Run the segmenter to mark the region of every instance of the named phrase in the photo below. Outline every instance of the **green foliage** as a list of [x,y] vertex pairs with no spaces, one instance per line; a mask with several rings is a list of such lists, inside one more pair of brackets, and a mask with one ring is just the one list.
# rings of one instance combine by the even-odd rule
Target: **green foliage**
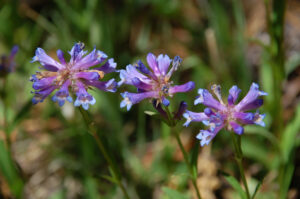
[[226,180],[239,194],[242,199],[246,199],[247,197],[245,192],[238,181],[234,177],[229,175],[225,173],[223,173],[223,175]]
[[176,190],[168,188],[169,187],[163,187],[162,189],[163,193],[164,191],[165,197],[162,198],[167,199],[188,199],[189,197],[187,195],[183,194]]
[[4,176],[7,181],[7,182],[13,193],[17,198],[21,198],[23,193],[23,188],[24,184],[23,180],[20,176],[18,172],[17,166],[15,162],[11,159],[11,154],[7,149],[3,141],[0,141],[0,171]]

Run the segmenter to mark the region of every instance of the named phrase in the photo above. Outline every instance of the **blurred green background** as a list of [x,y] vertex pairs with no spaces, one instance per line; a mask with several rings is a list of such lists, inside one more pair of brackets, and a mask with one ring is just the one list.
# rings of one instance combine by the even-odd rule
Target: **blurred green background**
[[[242,146],[245,157],[244,165],[251,192],[253,192],[258,183],[262,181],[257,198],[298,198],[300,187],[300,159],[299,152],[300,108],[299,104],[300,88],[300,14],[300,2],[296,0],[283,1],[255,0],[114,0],[108,1],[100,0],[0,0],[0,54],[8,54],[15,43],[20,48],[16,58],[16,71],[6,77],[6,91],[1,91],[0,118],[0,198],[61,199],[85,198],[89,199],[108,198],[124,198],[118,187],[107,179],[109,172],[105,161],[92,137],[87,132],[78,111],[72,105],[67,103],[61,108],[49,98],[35,106],[31,106],[32,90],[29,78],[39,67],[39,63],[30,63],[36,48],[41,46],[51,57],[56,57],[55,53],[58,48],[68,52],[76,41],[84,42],[89,51],[95,46],[117,61],[117,69],[125,68],[127,64],[133,63],[140,59],[144,61],[148,52],[168,54],[171,58],[178,54],[184,60],[179,70],[173,75],[175,83],[184,83],[192,79],[196,84],[196,89],[189,93],[175,95],[170,106],[174,111],[182,100],[186,101],[190,110],[201,111],[204,107],[192,105],[198,88],[209,88],[214,83],[221,84],[224,96],[233,84],[238,85],[242,90],[242,95],[246,94],[252,82],[260,83],[261,89],[269,93],[261,112],[266,113],[266,128],[254,126],[247,127],[242,139]],[[89,109],[100,136],[119,168],[131,198],[156,199],[193,198],[195,193],[187,180],[187,169],[175,140],[167,126],[145,114],[146,110],[155,111],[147,100],[135,106],[128,112],[119,108],[121,97],[119,93],[129,88],[121,87],[117,93],[106,93],[96,90],[92,92],[98,102]],[[222,173],[225,172],[238,177],[238,170],[235,163],[229,134],[222,130],[214,140],[212,145],[201,148],[195,136],[203,126],[198,122],[188,128],[178,127],[185,146],[189,153],[198,158],[198,184],[203,198],[239,198],[237,192],[224,177]],[[4,105],[8,111],[5,117],[8,124],[7,133],[4,129]],[[118,73],[110,75],[119,80]],[[5,81],[0,78],[1,89]]]

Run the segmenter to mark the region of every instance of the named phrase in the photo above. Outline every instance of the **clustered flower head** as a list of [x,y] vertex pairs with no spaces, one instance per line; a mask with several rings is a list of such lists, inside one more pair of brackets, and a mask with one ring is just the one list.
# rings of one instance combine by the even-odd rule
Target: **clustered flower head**
[[[183,126],[187,126],[192,122],[200,122],[209,127],[207,130],[201,130],[197,137],[200,141],[201,146],[207,145],[216,135],[222,128],[232,131],[239,135],[243,134],[244,130],[243,126],[249,124],[265,125],[263,121],[265,115],[258,112],[246,112],[250,110],[259,108],[263,103],[263,99],[258,98],[268,94],[259,90],[258,84],[252,83],[250,89],[244,98],[240,102],[236,104],[238,98],[241,91],[237,86],[233,86],[229,91],[227,103],[224,103],[221,94],[221,87],[215,84],[211,88],[217,99],[217,101],[207,89],[198,89],[199,95],[193,104],[202,104],[206,106],[203,112],[198,113],[186,110],[187,106],[186,102],[181,102],[177,112],[171,115],[167,108],[165,111],[162,105],[167,107],[170,103],[168,98],[173,96],[176,92],[187,92],[193,89],[196,85],[191,81],[181,85],[173,85],[171,78],[173,72],[177,70],[182,61],[180,57],[176,55],[173,60],[166,55],[161,54],[157,57],[150,52],[147,56],[148,69],[140,60],[134,65],[128,65],[125,70],[119,70],[121,82],[117,83],[113,78],[108,81],[100,81],[106,73],[114,72],[116,68],[116,64],[113,59],[107,59],[107,55],[101,51],[95,49],[87,55],[83,43],[76,43],[69,53],[71,57],[69,62],[66,62],[62,51],[58,49],[57,54],[59,62],[47,55],[43,49],[37,48],[34,56],[32,62],[39,61],[42,66],[43,71],[39,71],[30,78],[33,83],[34,95],[32,100],[34,104],[42,101],[55,90],[57,91],[51,99],[62,107],[66,100],[73,103],[73,99],[69,92],[73,93],[77,96],[73,106],[81,106],[86,110],[96,102],[95,98],[87,92],[89,88],[94,87],[106,91],[115,92],[117,87],[123,84],[134,85],[137,89],[137,93],[133,93],[127,92],[121,93],[123,100],[120,105],[121,108],[126,107],[128,111],[133,105],[145,99],[151,99],[154,106],[164,119],[174,126],[177,120],[181,120],[182,115],[187,119]],[[3,58],[0,67],[1,71],[8,66],[14,65],[13,58],[17,51],[17,47],[14,47],[9,58]]]
[[232,131],[239,135],[243,134],[244,130],[243,125],[251,124],[255,124],[263,126],[265,125],[263,121],[265,114],[259,114],[259,111],[253,112],[245,112],[250,110],[259,108],[263,103],[263,99],[257,98],[268,94],[259,90],[258,84],[252,83],[249,91],[243,99],[239,103],[235,105],[236,102],[241,91],[237,86],[233,86],[229,91],[229,93],[226,104],[222,99],[221,92],[221,87],[218,85],[213,85],[212,90],[216,96],[218,100],[216,100],[208,90],[204,89],[199,89],[198,92],[199,96],[197,98],[194,102],[195,105],[202,104],[206,106],[204,112],[199,113],[187,111],[183,115],[187,120],[183,126],[188,126],[190,122],[201,122],[210,128],[206,130],[201,130],[197,137],[201,142],[201,147],[210,143],[210,142],[222,128],[226,128],[227,130]]
[[14,45],[9,55],[3,55],[1,56],[0,65],[0,77],[4,77],[5,76],[9,73],[13,72],[15,68],[16,64],[14,60],[15,56],[19,49],[17,45]]
[[[94,87],[104,91],[115,92],[117,85],[116,81],[113,78],[108,81],[98,81],[103,78],[105,74],[115,71],[116,65],[113,58],[107,59],[108,56],[103,52],[95,49],[85,56],[85,55],[88,52],[84,50],[84,43],[76,43],[69,53],[71,57],[68,63],[65,61],[64,54],[61,50],[57,50],[57,55],[59,62],[48,56],[42,48],[37,48],[34,56],[32,62],[38,61],[42,66],[43,71],[39,71],[31,77],[31,81],[33,82],[34,96],[32,100],[34,104],[41,102],[55,90],[57,90],[52,99],[54,102],[58,102],[59,106],[63,106],[66,100],[70,102],[74,102],[69,92],[70,91],[76,95],[76,99],[73,106],[82,106],[86,111],[89,107],[89,104],[93,105],[96,101],[94,97],[87,92],[90,87]],[[103,65],[99,67],[93,67],[100,64]]]
[[181,85],[177,85],[173,86],[173,83],[170,79],[174,71],[176,71],[182,60],[179,56],[175,56],[173,60],[166,55],[161,54],[157,57],[150,52],[147,56],[147,62],[150,68],[150,69],[145,66],[142,61],[138,61],[135,65],[128,65],[125,70],[120,70],[120,76],[121,80],[118,85],[125,84],[132,85],[137,88],[137,93],[133,93],[127,92],[121,93],[122,97],[124,98],[120,105],[122,109],[125,105],[129,111],[132,105],[138,103],[146,98],[155,99],[157,105],[161,103],[166,106],[168,106],[170,102],[167,98],[178,92],[186,92],[192,90],[194,87],[194,82],[191,81],[185,84]]

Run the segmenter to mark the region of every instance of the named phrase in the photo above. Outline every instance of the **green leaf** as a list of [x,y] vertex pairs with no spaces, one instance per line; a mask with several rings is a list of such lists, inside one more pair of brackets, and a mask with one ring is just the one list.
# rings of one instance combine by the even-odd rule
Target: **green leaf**
[[191,164],[193,169],[193,173],[194,177],[197,177],[197,162],[198,158],[199,150],[200,147],[198,142],[196,142],[196,143],[193,147],[192,151],[191,152]]
[[296,144],[296,138],[298,133],[300,129],[300,104],[299,104],[296,110],[295,116],[293,120],[288,124],[284,131],[282,135],[281,144],[281,148],[283,156],[284,162],[288,162],[289,160],[290,155],[294,149]]
[[3,141],[0,141],[0,171],[7,181],[10,188],[12,192],[16,197],[17,198],[21,198],[24,184],[22,179],[19,175],[14,163],[10,156],[10,154],[7,150]]
[[247,141],[243,141],[242,148],[243,153],[245,157],[248,157],[253,159],[261,163],[262,163],[269,168],[271,167],[271,162],[265,157],[269,157],[269,152],[265,150],[265,144],[256,140],[251,139],[247,139]]
[[255,190],[251,198],[254,199],[258,191],[262,184],[262,181],[260,182],[256,185]]
[[186,199],[190,198],[188,196],[184,194],[179,192],[179,191],[172,189],[171,189],[167,187],[163,187],[162,189],[163,193],[167,196],[168,199]]
[[93,199],[98,199],[101,197],[98,195],[97,184],[96,180],[91,177],[86,177],[85,181],[84,182],[84,188],[85,192],[84,194],[84,198]]
[[30,110],[33,104],[32,105],[32,100],[30,100],[32,99],[28,100],[26,104],[24,104],[20,111],[17,114],[14,119],[12,123],[9,127],[9,132],[11,132],[18,123],[22,121],[22,119],[24,119],[26,117]]
[[285,169],[283,179],[283,183],[281,184],[280,191],[280,197],[278,198],[283,199],[287,198],[287,195],[290,185],[293,175],[295,167],[292,160],[290,161],[289,162],[284,169]]
[[158,113],[151,111],[144,111],[144,113],[150,116],[158,115]]
[[52,194],[49,199],[65,199],[66,198],[65,191],[62,189],[61,189],[57,191]]
[[106,175],[101,175],[101,177],[113,183],[118,184],[118,181],[114,178],[110,176]]
[[266,129],[258,126],[252,125],[247,125],[249,126],[245,126],[245,133],[248,134],[259,135],[264,137],[270,141],[275,147],[278,147],[279,143],[278,139],[269,131]]
[[299,66],[300,62],[300,55],[298,54],[291,56],[285,63],[286,72],[286,76],[287,76],[292,72]]
[[229,175],[230,174],[224,173],[222,173],[227,182],[238,192],[242,199],[246,199],[247,197],[245,192],[242,188],[240,184],[234,177]]

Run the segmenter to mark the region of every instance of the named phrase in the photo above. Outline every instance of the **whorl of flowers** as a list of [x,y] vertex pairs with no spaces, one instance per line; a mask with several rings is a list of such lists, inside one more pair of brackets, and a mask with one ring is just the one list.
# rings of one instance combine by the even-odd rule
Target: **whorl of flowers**
[[[42,48],[37,48],[34,56],[32,62],[38,61],[42,66],[43,71],[39,71],[30,78],[33,83],[34,95],[32,102],[35,104],[41,102],[54,91],[57,90],[51,99],[55,102],[58,102],[59,106],[63,106],[66,100],[70,102],[74,102],[69,92],[76,94],[76,99],[73,106],[82,106],[86,111],[89,107],[89,104],[93,105],[96,101],[94,97],[87,92],[89,88],[94,87],[104,91],[115,92],[117,85],[116,81],[113,78],[108,81],[98,81],[103,78],[105,74],[115,71],[116,65],[113,59],[107,59],[108,56],[105,53],[94,48],[93,51],[86,55],[87,51],[84,51],[84,43],[76,43],[69,53],[71,57],[68,63],[65,61],[64,54],[61,50],[57,50],[57,55],[59,62],[48,56]],[[100,64],[103,66],[96,66]]]
[[137,93],[133,93],[127,92],[121,93],[122,97],[124,98],[120,105],[121,109],[126,106],[129,111],[132,105],[138,103],[146,98],[155,99],[157,104],[161,103],[166,106],[168,106],[170,102],[167,98],[178,92],[186,92],[192,90],[194,87],[194,82],[191,81],[185,84],[181,85],[177,85],[173,86],[173,82],[170,80],[173,72],[177,70],[182,60],[179,56],[175,56],[173,60],[166,55],[161,54],[157,57],[150,52],[147,56],[147,62],[150,68],[148,68],[144,65],[142,61],[138,61],[135,65],[128,65],[125,70],[120,70],[120,76],[121,80],[118,85],[125,84],[132,85],[137,88]]
[[259,108],[263,103],[263,99],[257,98],[268,94],[259,90],[259,85],[253,82],[250,89],[246,95],[239,103],[235,105],[235,101],[236,102],[241,91],[237,86],[233,86],[229,91],[228,99],[226,104],[222,99],[221,92],[221,87],[218,85],[213,85],[212,89],[218,100],[215,99],[208,90],[204,89],[199,89],[198,92],[199,96],[197,98],[194,102],[195,105],[202,104],[206,106],[204,112],[198,113],[187,111],[183,115],[187,120],[183,126],[188,126],[190,122],[202,122],[209,127],[207,130],[201,130],[197,137],[201,142],[201,146],[209,144],[210,142],[222,128],[226,128],[227,130],[232,131],[239,135],[243,134],[244,130],[243,125],[251,124],[255,124],[263,126],[266,124],[263,121],[265,114],[259,114],[259,111],[253,112],[245,112],[250,110]]

